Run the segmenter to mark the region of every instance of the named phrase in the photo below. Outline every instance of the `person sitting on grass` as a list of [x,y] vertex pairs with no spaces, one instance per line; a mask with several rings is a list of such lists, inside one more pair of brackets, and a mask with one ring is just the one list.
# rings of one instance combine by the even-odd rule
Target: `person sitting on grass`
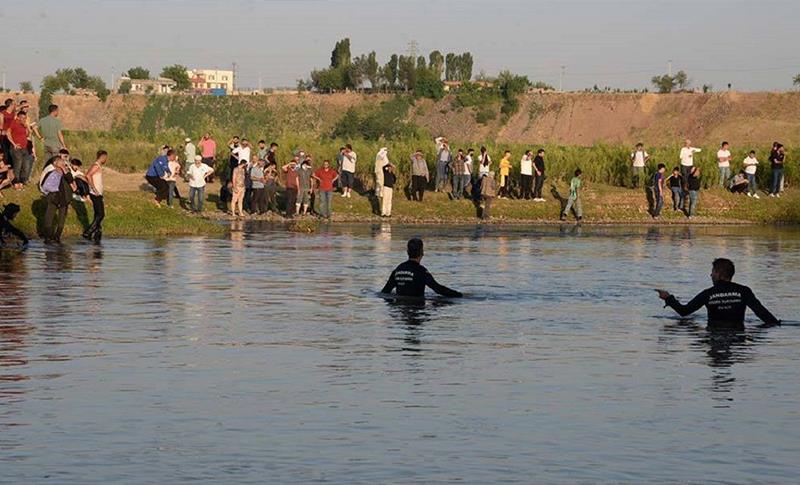
[[681,304],[676,297],[661,289],[656,289],[659,297],[670,307],[683,317],[690,315],[705,305],[708,313],[708,326],[719,329],[744,330],[744,320],[746,308],[750,308],[767,326],[780,325],[780,321],[762,305],[749,287],[731,282],[735,272],[735,265],[731,260],[723,258],[713,260],[711,275],[713,286],[703,291],[699,294],[686,305]]
[[560,221],[565,221],[570,209],[574,207],[576,218],[579,223],[582,219],[582,207],[580,193],[582,185],[582,171],[578,169],[574,172],[574,176],[570,182],[570,191],[566,206],[560,217]]
[[4,197],[1,191],[8,188],[12,187],[15,177],[13,169],[11,165],[6,163],[5,158],[5,154],[0,150],[0,198]]
[[743,194],[747,192],[749,182],[743,169],[738,174],[734,176],[729,189],[731,193]]
[[13,236],[21,242],[23,249],[27,248],[29,241],[26,235],[12,224],[13,219],[15,218],[20,211],[20,206],[14,203],[10,203],[5,206],[0,214],[0,247],[6,247],[6,236]]

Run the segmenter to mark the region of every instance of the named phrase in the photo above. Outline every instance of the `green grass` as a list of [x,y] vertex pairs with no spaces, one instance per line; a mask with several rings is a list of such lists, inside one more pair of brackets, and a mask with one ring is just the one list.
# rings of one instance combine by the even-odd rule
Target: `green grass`
[[[121,192],[107,194],[105,198],[106,216],[103,225],[103,237],[145,237],[203,235],[223,235],[226,230],[224,226],[201,218],[188,215],[179,209],[157,208],[152,202],[152,195],[144,192]],[[0,205],[12,202],[19,204],[22,210],[13,223],[30,237],[37,237],[46,205],[34,186],[28,186],[23,191],[3,190],[4,198],[0,201]],[[90,203],[73,202],[69,210],[64,232],[65,237],[79,236],[92,218],[92,209]]]

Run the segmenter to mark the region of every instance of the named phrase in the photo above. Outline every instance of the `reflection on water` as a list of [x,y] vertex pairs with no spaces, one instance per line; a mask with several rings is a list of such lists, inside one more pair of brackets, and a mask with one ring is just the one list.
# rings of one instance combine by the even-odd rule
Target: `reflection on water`
[[[329,226],[312,235],[291,234],[268,225],[236,222],[227,239],[108,240],[101,246],[78,242],[62,247],[32,247],[25,255],[0,253],[0,458],[4,476],[15,483],[40,482],[155,482],[300,482],[377,483],[453,481],[492,483],[505,480],[549,482],[662,482],[667,481],[794,482],[800,441],[796,405],[800,379],[794,364],[800,343],[800,327],[759,329],[752,317],[744,333],[709,332],[702,313],[683,320],[662,307],[651,288],[663,286],[685,300],[707,286],[710,260],[727,256],[737,261],[737,280],[749,285],[778,316],[794,319],[795,281],[785,276],[800,263],[799,231],[756,228],[604,228],[569,225],[554,227],[394,227],[390,224]],[[426,239],[425,264],[441,282],[466,292],[460,301],[435,298],[416,303],[376,296],[390,271],[405,258],[405,241],[415,235]]]

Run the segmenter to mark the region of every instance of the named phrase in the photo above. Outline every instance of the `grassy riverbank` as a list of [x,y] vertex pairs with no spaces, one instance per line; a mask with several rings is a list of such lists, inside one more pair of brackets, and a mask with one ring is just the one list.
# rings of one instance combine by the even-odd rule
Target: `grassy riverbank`
[[[144,237],[204,235],[223,235],[226,229],[223,225],[201,218],[188,216],[179,209],[157,208],[152,202],[152,195],[144,192],[131,191],[110,193],[105,196],[106,216],[103,226],[103,234],[104,238],[125,237]],[[36,238],[41,227],[46,206],[35,186],[28,186],[23,191],[3,190],[4,199],[0,199],[0,205],[12,202],[19,204],[22,210],[13,223],[30,237]],[[72,237],[79,236],[92,220],[92,208],[90,203],[73,202],[68,212],[64,233],[64,237]]]

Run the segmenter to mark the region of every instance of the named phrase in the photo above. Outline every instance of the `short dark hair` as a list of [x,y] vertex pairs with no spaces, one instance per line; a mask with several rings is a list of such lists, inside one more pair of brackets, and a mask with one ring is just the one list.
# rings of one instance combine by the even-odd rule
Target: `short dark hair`
[[7,98],[4,103],[7,107],[11,105],[14,102],[12,98]]
[[[676,165],[673,169],[673,172],[680,172],[680,168],[677,166]],[[659,164],[659,166],[663,165],[664,164]]]
[[473,152],[474,152],[474,149],[473,148],[469,148],[467,151],[468,153]]
[[50,104],[48,107],[48,113],[52,113],[58,110],[59,109],[58,105],[54,104]]
[[0,105],[0,112],[5,112],[7,109],[8,108],[4,105]]
[[545,153],[545,150],[541,148],[539,150],[538,148],[537,155],[541,155],[541,154]]
[[407,253],[410,258],[415,259],[421,257],[423,254],[423,241],[419,238],[413,238],[408,241],[407,246]]
[[659,170],[663,168],[665,169],[666,168],[665,164],[661,163],[659,163],[657,167],[658,171]]
[[717,271],[721,277],[728,280],[732,279],[735,273],[735,266],[733,262],[729,259],[725,258],[718,258],[713,261],[712,265],[713,269]]
[[728,145],[730,144],[726,141],[722,141],[721,146]]
[[63,148],[58,151],[59,155],[69,155],[70,151],[65,148]]
[[170,149],[167,150],[166,156],[171,156],[176,154],[176,152],[175,150],[170,148]]
[[105,150],[98,150],[96,153],[96,159],[98,159],[103,156],[107,156],[108,154],[109,153]]
[[754,155],[756,153],[755,150],[751,150],[749,153],[749,154]]
[[24,110],[20,110],[17,114],[17,116],[27,116],[27,112]]
[[504,156],[506,154],[511,154],[511,151],[509,150],[505,150],[504,152]]
[[575,176],[577,177],[581,175],[582,173],[583,172],[579,169],[576,169],[574,173]]
[[74,158],[70,160],[70,164],[73,165],[78,166],[82,166],[82,162],[80,159]]
[[278,147],[279,145],[277,143],[273,142],[271,144],[270,142],[270,147]]
[[351,144],[346,144],[345,147],[346,149],[351,150],[352,150],[352,148]]
[[643,143],[642,142],[638,142],[636,145],[636,147],[643,147]]
[[54,164],[55,162],[56,161],[60,159],[60,156],[54,156],[50,158],[45,162],[43,167],[46,167]]

